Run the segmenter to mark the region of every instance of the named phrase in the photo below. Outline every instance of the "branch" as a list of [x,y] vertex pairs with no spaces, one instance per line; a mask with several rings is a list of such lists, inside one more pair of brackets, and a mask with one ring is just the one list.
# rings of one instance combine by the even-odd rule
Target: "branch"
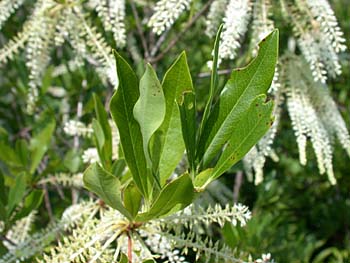
[[238,202],[239,194],[243,179],[243,173],[242,171],[238,171],[236,175],[235,180],[233,195],[233,199],[234,203],[237,203]]
[[4,235],[0,235],[0,239],[1,241],[5,241],[9,243],[9,244],[13,246],[17,246],[17,244],[8,238]]
[[143,32],[140,19],[138,15],[137,10],[133,1],[134,0],[129,0],[132,10],[133,15],[135,19],[136,24],[138,33],[141,39],[141,42],[144,49],[144,56],[145,58],[149,57],[149,53],[147,44],[146,39]]
[[151,51],[151,57],[155,56],[156,54],[159,50],[164,41],[165,41],[168,34],[169,30],[166,30],[160,37],[157,41],[154,47]]
[[[218,75],[226,75],[231,74],[232,70],[233,69],[224,69],[222,70],[218,70]],[[211,72],[204,72],[200,73],[196,76],[199,78],[204,78],[209,77],[211,76]]]
[[46,209],[48,213],[49,218],[51,222],[54,222],[54,218],[52,210],[52,207],[50,201],[47,185],[46,183],[43,184],[44,196],[44,200]]

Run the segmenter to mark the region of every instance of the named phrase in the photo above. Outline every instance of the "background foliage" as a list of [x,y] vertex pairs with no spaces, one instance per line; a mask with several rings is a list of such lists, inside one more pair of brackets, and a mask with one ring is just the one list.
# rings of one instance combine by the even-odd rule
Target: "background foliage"
[[[87,200],[89,193],[81,190],[81,173],[88,166],[82,161],[89,158],[85,150],[93,146],[89,124],[94,116],[94,92],[107,105],[114,91],[113,78],[106,69],[112,55],[111,48],[116,48],[136,69],[139,78],[144,70],[143,58],[147,57],[154,65],[160,79],[180,52],[186,49],[191,75],[198,94],[197,109],[202,114],[208,93],[209,71],[206,62],[210,60],[214,39],[204,34],[206,21],[203,15],[182,35],[182,31],[208,1],[192,1],[186,14],[182,14],[170,30],[166,30],[165,39],[155,55],[147,55],[136,25],[141,24],[150,46],[154,48],[158,38],[146,24],[153,11],[154,1],[143,1],[127,2],[125,12],[125,39],[116,36],[91,1],[75,25],[70,40],[63,43],[58,39],[42,48],[45,54],[36,54],[35,40],[24,52],[16,52],[10,57],[1,56],[0,93],[0,167],[3,174],[10,172],[16,174],[29,170],[27,185],[44,192],[27,202],[28,207],[36,207],[37,200],[45,200],[38,208],[36,219],[29,233],[39,232],[55,218],[60,218],[65,209],[80,198]],[[214,225],[211,230],[215,238],[219,239],[221,235],[228,246],[246,251],[257,257],[265,252],[270,252],[277,262],[348,262],[350,258],[350,198],[349,159],[339,143],[335,142],[333,164],[335,177],[338,183],[333,187],[324,176],[320,176],[316,159],[310,143],[307,149],[308,163],[303,167],[299,162],[299,153],[287,109],[284,104],[274,145],[279,162],[268,160],[264,169],[264,181],[257,186],[245,177],[243,164],[237,165],[219,181],[233,191],[230,202],[243,202],[252,210],[253,218],[244,228],[234,228],[228,224],[221,230]],[[350,62],[349,52],[339,54],[342,67],[342,75],[327,80],[330,91],[349,129],[350,117]],[[43,1],[14,1],[24,4],[2,24],[0,36],[0,47],[16,48],[9,41],[19,32],[26,29],[25,22],[31,21],[33,8]],[[288,50],[288,45],[294,29],[283,17],[280,7],[280,1],[271,1],[274,23],[280,30],[280,51]],[[223,60],[221,66],[223,70],[245,65],[250,59],[251,40],[254,36],[253,30],[248,30],[248,34],[240,38],[241,45],[234,60]],[[335,0],[330,2],[347,40],[346,44],[349,50],[350,23],[346,0]],[[78,120],[85,124],[86,133],[84,139],[67,134],[64,129],[68,120]],[[34,108],[29,107],[29,111],[35,114],[28,114],[28,95],[32,86],[38,89]],[[37,55],[45,55],[38,65],[39,72],[30,62]],[[51,140],[45,138],[54,124],[55,128]],[[173,47],[167,48],[179,34],[181,38]],[[219,79],[220,86],[228,79],[224,73]],[[87,44],[79,51],[79,40]],[[16,185],[15,177],[10,179],[9,185]],[[55,1],[59,3],[70,4],[76,1]],[[56,238],[47,236],[47,245]],[[141,17],[136,18],[133,6]],[[39,29],[29,27],[29,33]],[[52,21],[35,21],[42,24]],[[61,10],[50,10],[55,14]],[[1,254],[6,252],[2,245]],[[285,65],[281,63],[279,67],[283,69]],[[36,138],[40,138],[40,142],[36,144]]]

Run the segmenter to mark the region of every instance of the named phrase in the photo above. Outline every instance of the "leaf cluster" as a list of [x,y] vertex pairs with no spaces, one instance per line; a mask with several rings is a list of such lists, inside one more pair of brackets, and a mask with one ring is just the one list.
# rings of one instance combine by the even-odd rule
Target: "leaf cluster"
[[1,128],[0,135],[0,190],[0,220],[4,224],[2,229],[0,229],[0,235],[5,237],[7,232],[16,221],[27,216],[34,210],[38,208],[41,203],[43,196],[43,191],[34,187],[39,178],[37,172],[40,167],[41,162],[47,150],[48,150],[55,127],[55,123],[52,119],[48,122],[44,120],[41,124],[41,129],[34,134],[28,142],[24,139],[17,139],[13,147],[9,142],[9,137],[5,130]]
[[[209,97],[201,122],[197,124],[196,103],[196,92],[193,86],[185,53],[182,53],[168,70],[161,83],[150,63],[146,65],[146,69],[140,80],[125,59],[115,52],[116,65],[119,81],[118,90],[114,93],[109,106],[112,117],[118,127],[122,152],[120,160],[111,162],[111,132],[108,122],[108,116],[99,99],[95,96],[95,108],[97,119],[93,121],[94,136],[101,162],[93,164],[84,172],[84,183],[87,188],[97,194],[107,204],[120,212],[131,221],[144,222],[177,212],[192,203],[198,192],[203,191],[209,183],[218,178],[233,165],[238,162],[265,133],[269,128],[273,120],[271,116],[273,105],[272,101],[266,102],[266,93],[272,81],[278,53],[278,31],[275,30],[261,42],[258,56],[246,67],[234,70],[224,88],[220,90],[217,83],[217,66],[213,68],[209,92]],[[188,171],[172,180],[171,175],[182,158],[185,149],[189,167]],[[214,47],[214,65],[217,64],[220,29]]]

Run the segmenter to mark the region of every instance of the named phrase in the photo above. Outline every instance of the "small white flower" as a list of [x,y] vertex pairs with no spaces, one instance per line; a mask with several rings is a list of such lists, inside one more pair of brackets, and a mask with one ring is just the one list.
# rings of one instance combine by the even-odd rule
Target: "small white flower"
[[112,138],[112,159],[115,160],[119,158],[119,147],[120,139],[119,132],[115,123],[113,120],[109,120],[109,124],[111,128]]
[[89,149],[85,150],[82,156],[82,159],[84,163],[93,163],[101,161],[99,159],[98,153],[96,148],[87,148]]
[[227,7],[224,19],[223,18],[224,24],[223,31],[221,37],[222,41],[221,41],[219,50],[220,58],[225,59],[225,58],[234,59],[236,55],[236,51],[241,45],[239,41],[246,32],[250,17],[251,13],[251,5],[249,0],[230,0],[229,4]]
[[66,134],[72,136],[79,136],[86,137],[90,136],[93,131],[93,129],[89,126],[87,126],[83,123],[79,121],[71,120],[67,122],[66,122],[63,129]]
[[187,10],[192,0],[161,0],[157,2],[157,3],[154,9],[155,11],[148,23],[148,26],[151,27],[153,32],[159,35],[163,33],[165,30],[169,29],[183,12]]
[[214,37],[219,27],[225,12],[227,3],[228,3],[228,0],[215,0],[211,5],[206,20],[206,29],[205,33],[210,37]]
[[269,253],[265,254],[262,254],[262,259],[265,261],[269,261],[271,258],[271,254]]

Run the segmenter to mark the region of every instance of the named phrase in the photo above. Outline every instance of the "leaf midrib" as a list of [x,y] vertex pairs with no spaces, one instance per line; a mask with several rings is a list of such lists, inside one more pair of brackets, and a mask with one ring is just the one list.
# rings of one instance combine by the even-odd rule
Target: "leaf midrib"
[[[262,59],[260,61],[257,66],[257,69],[250,80],[247,86],[247,87],[238,98],[237,102],[235,104],[232,108],[231,110],[222,123],[219,127],[216,133],[211,140],[209,145],[208,145],[207,149],[204,154],[203,159],[204,160],[206,156],[206,151],[207,153],[209,149],[213,148],[213,142],[215,141],[214,139],[218,136],[216,136],[219,132],[219,131],[221,132],[223,126],[227,126],[225,125],[227,118],[228,120],[228,116],[231,116],[233,111],[234,111],[241,100],[244,94],[247,92],[248,88],[252,82],[252,81],[255,77],[256,73],[257,75],[258,70],[263,62],[265,57],[268,52],[267,53],[267,48],[274,42],[270,40],[269,43],[266,48],[266,52],[262,55]],[[248,65],[244,68],[246,69],[250,66]],[[235,82],[236,84],[236,79]]]
[[[262,117],[254,126],[248,134],[248,135],[244,137],[244,138],[241,142],[235,149],[235,150],[231,152],[233,152],[240,148],[247,140],[253,132],[262,121],[264,118]],[[220,171],[227,161],[228,160],[229,160],[232,155],[231,153],[228,158],[227,158],[223,161],[222,165],[219,166],[216,170],[216,171]],[[214,172],[213,178],[214,176],[214,179],[217,175],[215,174],[218,172]],[[266,106],[270,106],[267,104],[263,105]],[[266,117],[266,113],[265,116],[263,117]]]
[[[105,198],[109,200],[108,201],[111,203],[109,204],[114,204],[114,200],[112,200],[110,199],[108,193],[107,195],[103,193],[108,192],[110,193],[110,191],[106,191],[105,187],[103,187],[100,176],[97,176],[98,180],[98,182],[100,189],[104,195]],[[98,175],[99,175],[99,172],[97,166],[95,166],[94,169],[95,170],[94,173]],[[110,175],[108,174],[107,174],[108,176]]]
[[124,83],[120,83],[123,85],[122,91],[123,99],[123,104],[124,110],[127,114],[126,113],[127,121],[128,133],[131,141],[132,149],[133,161],[135,162],[137,173],[138,178],[141,184],[143,189],[142,190],[146,195],[147,191],[145,191],[145,188],[143,182],[141,178],[141,174],[140,172],[138,163],[136,158],[135,153],[136,152],[134,139],[131,133],[131,121],[135,122],[136,125],[138,125],[134,118],[130,119],[129,112],[127,109],[126,105],[125,94],[125,89],[124,91],[125,86]]
[[175,84],[176,89],[174,93],[175,96],[172,96],[171,101],[171,112],[170,117],[167,124],[165,128],[166,128],[165,130],[166,132],[164,138],[165,136],[164,142],[161,147],[160,152],[160,160],[162,159],[162,155],[164,151],[164,145],[165,147],[167,140],[168,142],[168,136],[167,136],[169,129],[172,117],[173,117],[174,110],[175,100],[177,94],[178,88],[177,89],[179,81],[180,71],[178,71],[178,73],[176,75],[176,86]]
[[[173,196],[175,196],[177,192],[181,189],[184,189],[181,187],[183,184],[184,183],[180,184],[179,185],[179,181],[177,181],[176,184],[180,186],[176,187],[175,192],[174,190],[171,194],[171,198],[169,198],[163,207],[167,207],[171,202],[169,201],[174,200]],[[157,201],[155,201],[154,205],[156,205],[158,200],[157,198]],[[172,209],[174,207],[172,207],[168,209],[168,211]],[[161,195],[161,193],[159,196],[160,199]],[[159,210],[162,211],[162,208]],[[177,205],[179,203],[178,201]],[[156,212],[159,213],[159,212],[160,211]]]

